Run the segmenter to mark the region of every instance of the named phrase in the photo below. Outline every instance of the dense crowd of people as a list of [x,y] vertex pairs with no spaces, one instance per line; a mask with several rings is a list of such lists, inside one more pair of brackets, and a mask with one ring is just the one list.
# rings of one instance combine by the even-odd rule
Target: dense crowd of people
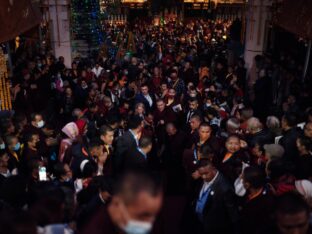
[[312,233],[310,214],[312,190],[312,117],[310,84],[301,82],[298,68],[289,57],[279,61],[263,56],[255,56],[256,77],[249,78],[243,59],[237,56],[229,62],[227,51],[232,32],[231,22],[194,20],[186,23],[169,22],[159,27],[139,20],[131,26],[107,26],[105,46],[98,57],[86,59],[75,58],[70,68],[65,66],[63,57],[57,58],[50,54],[17,52],[12,88],[13,112],[2,112],[0,124],[0,233],[106,233],[137,234],[158,233],[195,234]]

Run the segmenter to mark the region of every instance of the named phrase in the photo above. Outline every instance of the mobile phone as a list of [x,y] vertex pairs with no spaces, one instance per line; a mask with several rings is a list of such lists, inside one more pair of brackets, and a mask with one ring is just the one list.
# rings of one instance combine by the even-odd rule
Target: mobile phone
[[47,181],[47,176],[46,167],[42,166],[39,166],[39,181]]

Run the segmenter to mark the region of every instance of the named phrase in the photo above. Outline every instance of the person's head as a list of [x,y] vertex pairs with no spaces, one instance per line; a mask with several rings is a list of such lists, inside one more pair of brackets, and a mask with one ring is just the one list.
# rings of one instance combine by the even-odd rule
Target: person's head
[[293,127],[297,124],[297,120],[296,115],[291,113],[289,113],[285,114],[282,118],[282,120],[281,125],[283,130],[287,130]]
[[311,140],[312,138],[312,122],[309,122],[305,124],[304,129],[304,135],[310,138]]
[[84,114],[82,110],[78,108],[75,108],[72,113],[72,117],[73,116],[75,120],[81,119],[82,118]]
[[104,144],[102,140],[97,138],[93,139],[92,139],[88,145],[88,149],[92,157],[94,157],[96,160],[103,152]]
[[114,136],[114,131],[111,127],[107,125],[103,125],[100,129],[100,139],[103,141],[105,145],[111,145],[113,144]]
[[268,116],[266,120],[266,124],[267,128],[272,129],[276,129],[280,128],[280,122],[278,118],[274,116]]
[[80,165],[80,169],[82,174],[82,178],[91,178],[95,176],[96,176],[96,175],[98,168],[97,163],[92,160],[83,160]]
[[205,159],[204,160],[200,160],[199,165],[199,167],[197,171],[199,172],[200,176],[205,182],[209,182],[213,180],[213,179],[216,175],[218,171],[214,164],[209,160]]
[[119,181],[115,189],[115,194],[108,208],[109,215],[111,216],[113,223],[128,234],[132,234],[134,229],[137,233],[143,233],[145,234],[150,232],[157,215],[162,205],[162,191],[159,185],[155,181],[154,179],[147,175],[137,172],[127,172]]
[[103,99],[104,107],[108,109],[112,107],[113,103],[110,97],[106,96],[105,95]]
[[174,123],[168,123],[166,126],[166,131],[169,137],[170,136],[174,136],[177,132],[177,128]]
[[170,73],[170,78],[174,81],[178,79],[178,74],[176,70],[172,70],[171,75]]
[[233,153],[234,153],[240,150],[241,146],[240,148],[240,139],[239,137],[235,135],[232,135],[228,137],[226,141],[225,146],[228,152]]
[[279,232],[283,234],[291,234],[295,233],[298,234],[307,234],[309,227],[310,209],[307,203],[301,195],[293,192],[289,192],[284,194],[277,198],[275,209],[275,221]]
[[135,111],[133,112],[137,115],[141,115],[142,117],[145,113],[145,107],[143,103],[137,103],[135,106]]
[[140,138],[139,143],[139,148],[143,150],[142,151],[146,154],[147,154],[151,151],[153,142],[152,143],[152,139],[149,137],[144,136]]
[[138,115],[133,115],[129,117],[128,124],[128,128],[132,130],[141,131],[144,126],[143,118]]
[[68,164],[64,163],[58,163],[54,165],[54,172],[53,174],[58,181],[63,182],[67,182],[71,180],[72,178],[72,171],[69,166]]
[[140,88],[142,94],[144,95],[148,95],[149,93],[149,89],[147,84],[145,83],[146,84],[142,84]]
[[248,118],[247,125],[247,129],[250,134],[255,134],[262,130],[263,126],[259,119],[254,117],[253,117],[249,119]]
[[7,136],[6,136],[5,140],[8,150],[12,152],[13,151],[19,151],[21,146],[19,141],[17,137],[14,135],[9,135]]
[[297,138],[296,142],[297,148],[299,152],[300,155],[303,155],[310,154],[310,153],[312,150],[312,140],[309,138],[305,136],[301,136]]
[[69,139],[74,140],[76,139],[79,134],[79,131],[77,125],[73,122],[71,122],[67,124],[62,128],[62,131]]
[[207,144],[204,144],[200,146],[198,152],[198,157],[202,160],[206,160],[213,161],[214,157],[215,157],[215,153],[211,146]]
[[205,123],[201,123],[199,127],[198,134],[199,132],[200,141],[203,142],[209,139],[211,135],[212,131],[211,126],[207,123],[203,122]]
[[174,98],[176,96],[176,92],[175,89],[171,88],[170,88],[168,92],[168,97],[170,98]]
[[282,146],[278,144],[265,144],[263,147],[265,151],[265,155],[267,159],[271,160],[272,159],[276,159],[281,158],[284,154],[285,150],[284,150],[283,146]]
[[199,105],[198,100],[195,98],[190,98],[190,100],[188,102],[189,109],[193,111],[196,110],[197,110],[197,109]]
[[9,157],[8,156],[5,150],[0,150],[0,167],[5,168],[9,167],[8,166]]
[[36,127],[37,128],[42,128],[44,126],[45,122],[44,123],[43,118],[41,114],[35,113],[31,115],[31,122],[32,126]]
[[162,99],[158,99],[156,103],[158,111],[161,112],[163,112],[164,111],[166,106],[164,100]]
[[227,120],[226,125],[226,129],[229,134],[235,134],[239,131],[240,127],[240,123],[238,119],[234,118],[231,118]]
[[241,119],[242,121],[246,121],[247,120],[253,116],[253,109],[251,108],[245,107],[247,108],[243,108],[241,111]]
[[252,155],[256,157],[257,158],[258,158],[264,155],[264,151],[265,153],[263,146],[260,142],[258,142],[254,143],[251,147],[251,151]]
[[256,167],[250,166],[252,167],[247,167],[244,169],[242,178],[243,180],[243,185],[246,190],[249,191],[252,189],[257,190],[263,188],[266,182],[266,176],[263,170],[258,167]]
[[27,145],[27,147],[34,150],[38,150],[38,145],[40,141],[40,138],[38,134],[33,132],[30,133],[25,136],[25,141]]
[[192,131],[197,130],[199,127],[202,121],[200,116],[198,115],[193,115],[190,119],[190,126]]
[[161,92],[163,93],[167,91],[168,91],[168,84],[166,82],[162,82],[160,88]]

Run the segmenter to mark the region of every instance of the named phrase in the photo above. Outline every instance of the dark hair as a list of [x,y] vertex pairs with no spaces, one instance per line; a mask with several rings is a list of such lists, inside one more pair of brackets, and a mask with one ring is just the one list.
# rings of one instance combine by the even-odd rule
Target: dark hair
[[211,146],[207,144],[204,144],[200,146],[199,151],[201,154],[201,159],[206,159],[211,160],[214,156],[215,153]]
[[144,136],[139,140],[139,147],[141,148],[145,148],[151,145],[152,145],[152,138]]
[[6,151],[3,149],[1,149],[0,152],[0,158],[6,154]]
[[83,168],[82,173],[82,177],[84,178],[93,177],[94,175],[97,171],[97,165],[94,161],[90,160],[85,164],[85,166]]
[[206,117],[207,115],[211,115],[215,117],[219,117],[219,114],[217,110],[211,107],[208,107],[205,112]]
[[107,125],[103,125],[102,127],[101,125],[100,131],[100,135],[104,135],[104,136],[109,132],[113,132],[114,131],[111,127]]
[[211,130],[211,128],[210,124],[206,122],[202,122],[199,127],[199,128],[204,127],[209,127]]
[[192,97],[188,100],[189,104],[191,102],[197,102],[198,104],[198,99],[196,97]]
[[89,150],[94,148],[101,147],[99,146],[104,145],[103,141],[101,139],[97,138],[93,138],[93,140],[92,138],[89,144],[88,143],[88,148]]
[[201,159],[198,163],[199,168],[201,167],[205,167],[210,166],[214,168],[216,168],[216,167],[215,163],[208,159],[208,158],[205,158]]
[[128,128],[131,129],[135,129],[139,127],[142,123],[143,119],[138,115],[134,115],[130,116],[130,117],[128,121]]
[[43,116],[39,113],[32,113],[30,117],[31,122],[32,121],[35,121],[36,120],[36,116],[41,115],[39,116]]
[[120,122],[120,116],[115,114],[113,115],[108,115],[106,118],[106,122],[108,125],[112,125],[116,124]]
[[304,136],[300,136],[299,138],[298,136],[298,139],[301,145],[303,145],[306,149],[307,151],[311,151],[312,149],[312,140],[308,137]]
[[36,135],[40,136],[38,135],[40,134],[33,132],[29,132],[29,133],[25,135],[24,140],[25,143],[27,144],[27,143],[32,141],[33,140],[33,136]]
[[257,167],[255,167],[251,166],[244,169],[243,174],[244,181],[249,183],[252,186],[250,187],[257,188],[255,189],[261,188],[265,185],[266,181],[266,177],[264,171]]
[[7,145],[7,146],[11,144],[13,139],[18,137],[14,136],[16,135],[7,135],[5,138],[5,142]]
[[297,123],[297,118],[295,114],[291,113],[286,113],[283,117],[283,118],[286,122],[289,127],[294,127]]
[[277,198],[276,203],[275,210],[276,214],[287,215],[291,215],[296,214],[300,212],[305,212],[308,216],[310,212],[310,210],[309,206],[305,200],[299,193],[293,192],[289,192],[284,194]]
[[64,168],[65,164],[64,163],[60,163],[60,162],[54,165],[54,173],[53,173],[56,178],[57,179],[61,179],[62,176],[66,174],[66,172]]
[[190,119],[196,119],[200,122],[202,122],[202,117],[200,115],[194,114],[193,117],[192,115]]
[[134,201],[138,196],[141,192],[146,192],[150,194],[150,195],[154,197],[161,193],[161,187],[159,183],[157,183],[156,179],[150,175],[146,173],[140,172],[142,171],[138,172],[131,171],[126,173],[121,177],[119,179],[114,190],[114,193],[120,195],[123,199],[126,205]]

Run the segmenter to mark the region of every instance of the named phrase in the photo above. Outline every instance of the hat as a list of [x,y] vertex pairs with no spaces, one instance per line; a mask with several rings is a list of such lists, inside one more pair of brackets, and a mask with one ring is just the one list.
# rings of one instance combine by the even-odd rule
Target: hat
[[274,158],[281,158],[284,154],[285,150],[284,149],[281,145],[277,144],[266,144],[264,145],[265,153],[268,154],[269,159]]

